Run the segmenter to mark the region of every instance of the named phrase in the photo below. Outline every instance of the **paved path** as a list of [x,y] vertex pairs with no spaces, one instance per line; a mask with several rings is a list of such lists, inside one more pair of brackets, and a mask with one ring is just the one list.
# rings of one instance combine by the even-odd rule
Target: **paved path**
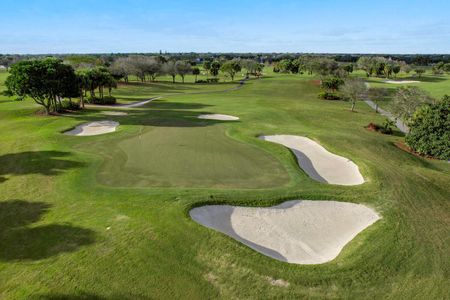
[[[378,108],[378,112],[391,120],[395,122],[398,129],[405,134],[409,132],[409,128],[400,120],[396,118],[389,112],[379,107]],[[377,107],[376,103],[369,99],[366,94],[363,100],[371,107],[376,111]],[[370,88],[370,84],[366,82],[366,84],[365,82],[367,88]]]

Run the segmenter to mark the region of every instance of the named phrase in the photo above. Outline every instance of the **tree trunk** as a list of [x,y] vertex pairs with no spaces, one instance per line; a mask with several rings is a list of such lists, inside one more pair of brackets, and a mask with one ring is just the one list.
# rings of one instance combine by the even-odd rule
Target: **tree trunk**
[[356,102],[357,101],[353,100],[352,101],[351,111],[353,112],[355,107]]
[[196,73],[195,78],[195,82],[197,82],[197,77],[198,75]]
[[83,92],[81,89],[80,94],[80,108],[83,109],[84,109],[84,99]]
[[175,82],[175,75],[172,75],[173,81],[174,84]]
[[182,77],[182,83],[186,82],[184,80],[184,75],[180,77]]

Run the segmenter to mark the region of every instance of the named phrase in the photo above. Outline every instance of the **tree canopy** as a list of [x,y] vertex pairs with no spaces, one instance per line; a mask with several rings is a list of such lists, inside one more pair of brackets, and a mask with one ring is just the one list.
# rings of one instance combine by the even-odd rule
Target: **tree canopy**
[[446,160],[450,160],[450,96],[446,96],[440,101],[438,101],[434,104],[426,104],[418,108],[413,114],[409,123],[410,130],[405,139],[407,144],[415,151],[422,154]]
[[46,114],[55,112],[61,108],[61,98],[66,97],[75,97],[79,95],[79,82],[74,70],[70,65],[64,64],[61,59],[51,58],[47,58],[40,60],[30,60],[18,62],[10,67],[10,74],[6,80],[7,93],[18,97],[21,101],[26,97],[32,98],[35,102],[44,107]]

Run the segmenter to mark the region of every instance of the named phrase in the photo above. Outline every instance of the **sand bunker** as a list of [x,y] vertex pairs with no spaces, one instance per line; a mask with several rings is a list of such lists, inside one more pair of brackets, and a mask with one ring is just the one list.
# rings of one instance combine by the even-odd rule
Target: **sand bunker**
[[299,264],[318,264],[330,261],[337,257],[345,245],[349,242],[360,232],[378,220],[380,216],[373,210],[363,205],[344,202],[324,201],[295,200],[285,202],[279,205],[267,208],[245,207],[222,205],[214,205],[195,208],[190,211],[191,218],[200,224],[221,232],[263,254],[281,261]]
[[102,111],[100,112],[104,115],[113,116],[124,116],[129,114],[125,112],[115,111]]
[[115,131],[117,126],[119,126],[119,123],[114,121],[104,120],[106,121],[98,121],[82,124],[75,127],[74,129],[64,132],[65,135],[86,136],[90,136],[103,134],[113,132]]
[[402,80],[404,81],[400,80],[387,80],[383,82],[386,82],[384,83],[397,84],[407,84],[416,83],[420,83],[420,81]]
[[219,120],[226,121],[232,121],[239,120],[239,117],[231,116],[232,115],[216,114],[203,114],[198,116],[199,119]]
[[290,135],[274,135],[272,136],[261,136],[260,138],[264,140],[276,143],[281,144],[291,149],[296,156],[300,167],[312,178],[321,182],[340,185],[356,185],[364,183],[364,179],[359,171],[358,166],[347,158],[328,152],[326,149],[314,141],[305,137]]

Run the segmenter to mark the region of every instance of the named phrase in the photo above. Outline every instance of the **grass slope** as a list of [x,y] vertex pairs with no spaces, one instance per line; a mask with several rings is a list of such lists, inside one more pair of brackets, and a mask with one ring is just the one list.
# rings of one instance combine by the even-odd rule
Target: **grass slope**
[[[350,113],[347,102],[317,100],[317,89],[307,76],[279,75],[249,82],[239,91],[196,95],[172,96],[133,110],[131,116],[118,118],[122,125],[117,133],[95,137],[79,138],[62,136],[60,132],[81,122],[103,118],[95,109],[70,117],[45,117],[33,115],[36,108],[30,101],[14,102],[0,97],[0,241],[0,298],[15,299],[95,298],[100,299],[209,298],[376,298],[409,299],[414,298],[441,299],[450,294],[450,239],[449,166],[446,162],[425,160],[398,149],[392,144],[403,137],[381,135],[363,129],[369,122],[383,119],[362,102],[357,104],[357,113]],[[246,205],[272,205],[286,199],[332,199],[367,204],[381,213],[384,218],[355,238],[334,261],[322,265],[310,266],[291,265],[268,258],[219,233],[207,229],[191,221],[187,213],[191,207],[209,203],[222,203]],[[315,182],[299,169],[293,155],[284,147],[258,140],[257,134],[302,134],[318,141],[330,151],[350,158],[358,164],[367,183],[356,187],[332,186]],[[202,155],[193,164],[203,165],[213,160],[218,166],[241,166],[252,174],[272,168],[266,178],[244,179],[257,184],[257,189],[234,187],[240,180],[232,179],[227,188],[212,187],[200,177],[187,178],[185,169],[171,179],[172,186],[188,180],[201,180],[203,187],[158,187],[150,180],[138,188],[125,186],[137,182],[132,177],[149,168],[168,178],[180,165],[181,159],[173,156],[196,156],[176,146],[187,142],[185,136],[191,136]],[[242,121],[231,124],[213,123],[207,126],[183,126],[202,122],[190,118],[202,111],[239,115]],[[109,161],[123,160],[124,151],[137,153],[128,163],[140,171],[131,176],[127,168],[105,175]],[[96,179],[106,180],[104,176],[121,183],[121,187],[111,187],[98,183]],[[142,149],[149,149],[148,156],[136,148],[139,136],[144,138]],[[272,284],[277,278],[289,282],[287,287]],[[216,142],[210,149],[204,145],[211,135]],[[280,180],[275,185],[260,187],[269,180]],[[219,176],[217,172],[209,171],[208,176]],[[201,174],[195,165],[192,174]],[[272,164],[267,169],[261,162]]]

